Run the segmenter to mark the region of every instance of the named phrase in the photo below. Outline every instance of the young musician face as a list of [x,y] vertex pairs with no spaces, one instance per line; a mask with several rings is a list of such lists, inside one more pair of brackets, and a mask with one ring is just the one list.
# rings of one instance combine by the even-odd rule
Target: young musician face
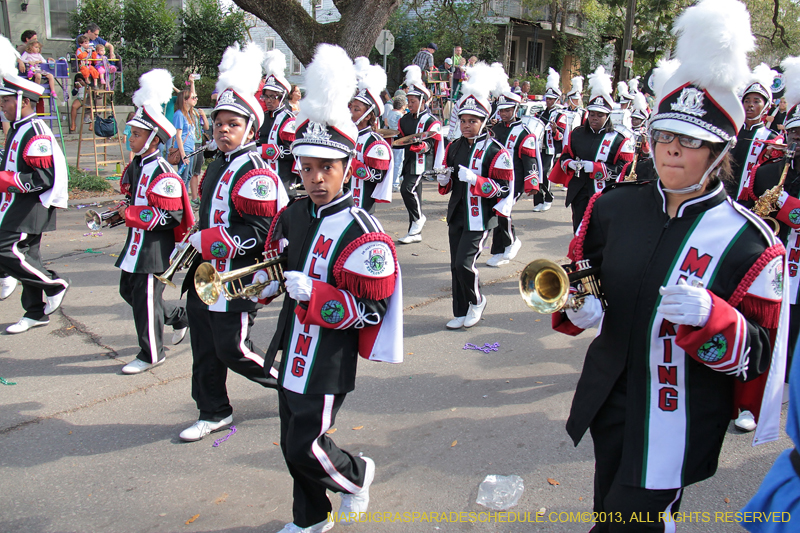
[[349,182],[350,172],[345,175],[346,159],[324,159],[304,156],[298,158],[301,176],[306,192],[316,206],[323,206],[343,195],[343,184]]
[[551,109],[555,104],[557,100],[554,98],[545,98],[546,108],[547,109]]
[[408,109],[410,113],[419,113],[421,103],[419,97],[412,95],[407,96],[408,105]]
[[263,100],[265,104],[267,111],[275,111],[278,107],[282,95],[276,91],[268,90],[264,90],[263,93]]
[[697,148],[686,148],[680,144],[679,136],[675,135],[671,142],[667,143],[661,142],[654,143],[655,159],[655,164],[658,175],[665,187],[671,189],[681,189],[698,183],[711,164],[710,157],[711,149],[704,144]]
[[12,122],[15,120],[17,107],[16,101],[16,97],[11,95],[4,95],[0,101],[0,106],[7,120]]
[[254,134],[253,130],[245,132],[248,122],[246,118],[230,111],[222,110],[215,115],[214,122],[214,139],[219,149],[224,153],[228,153],[238,148],[245,137],[248,142],[253,138]]
[[636,117],[631,117],[631,123],[634,128],[639,127],[643,122],[644,121],[640,118]]
[[[129,142],[131,149],[134,153],[138,153],[143,150],[151,133],[151,130],[147,130],[136,126],[131,126],[131,133]],[[158,138],[154,137],[148,152],[152,153],[158,146]],[[144,155],[149,155],[149,153],[145,153]]]
[[473,115],[465,114],[460,116],[460,129],[463,136],[468,139],[477,137],[480,131],[483,119]]
[[601,130],[605,124],[608,118],[608,114],[596,111],[589,111],[587,120],[589,125],[592,130],[597,131]]
[[508,123],[512,122],[515,117],[515,110],[512,106],[511,108],[506,108],[498,110],[498,114],[504,123]]
[[746,114],[746,120],[754,120],[759,117],[764,108],[766,103],[763,97],[755,93],[748,93],[743,100],[743,104]]
[[[787,145],[791,145],[793,142],[798,144],[798,148],[800,148],[800,130],[800,126],[798,127],[794,127],[786,130],[786,141]],[[796,150],[796,159],[800,154],[800,149]]]
[[367,105],[360,101],[355,99],[350,102],[349,107],[351,114],[351,119],[354,123],[358,125],[359,129],[367,125],[368,124],[362,124],[362,121],[368,122],[369,117],[364,117],[368,109]]

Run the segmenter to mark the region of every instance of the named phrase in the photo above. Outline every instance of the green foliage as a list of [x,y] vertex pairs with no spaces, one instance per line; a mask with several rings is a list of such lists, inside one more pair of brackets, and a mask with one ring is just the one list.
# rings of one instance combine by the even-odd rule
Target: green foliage
[[204,76],[215,76],[218,65],[226,48],[236,42],[244,42],[248,35],[248,29],[244,12],[237,8],[229,7],[223,8],[217,0],[190,0],[183,13],[183,43],[190,69]]
[[778,24],[783,28],[783,32],[775,24],[772,19],[774,12],[774,0],[744,0],[751,14],[751,24],[753,33],[756,37],[757,49],[750,57],[751,67],[764,61],[771,66],[775,66],[784,58],[788,56],[796,56],[800,54],[800,5],[792,1],[786,0],[780,1],[777,19]]
[[177,22],[177,13],[166,6],[165,0],[138,0],[125,2],[123,9],[124,23],[122,36],[125,44],[120,50],[120,55],[137,67],[143,62],[150,59],[171,55],[173,48],[179,37],[179,30]]
[[69,167],[69,180],[68,185],[70,190],[84,190],[101,192],[109,190],[111,186],[105,178],[83,170],[71,165]]
[[78,4],[76,11],[70,13],[70,27],[71,35],[77,36],[85,33],[88,23],[96,23],[100,28],[100,36],[113,44],[119,43],[122,36],[123,18],[123,9],[121,0],[81,0]]

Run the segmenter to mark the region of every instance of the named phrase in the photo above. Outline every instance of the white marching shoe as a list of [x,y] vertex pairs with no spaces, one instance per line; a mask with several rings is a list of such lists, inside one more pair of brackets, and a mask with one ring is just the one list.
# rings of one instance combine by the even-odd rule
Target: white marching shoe
[[210,433],[224,429],[232,424],[233,420],[232,415],[220,421],[216,422],[211,421],[199,420],[179,434],[180,439],[189,442],[199,441]]
[[183,328],[173,330],[172,345],[177,345],[181,343],[184,339],[189,329],[188,326]]
[[406,244],[421,242],[422,238],[421,234],[412,234],[410,233],[405,236],[397,240],[399,243]]
[[451,320],[446,324],[446,328],[453,330],[459,329],[463,327],[465,322],[466,316],[461,317],[456,317]]
[[409,235],[413,235],[420,234],[427,219],[424,215],[421,215],[419,219],[413,222],[412,223],[410,228],[408,232]]
[[543,202],[542,204],[538,204],[533,207],[532,211],[535,212],[541,212],[545,211]]
[[735,426],[739,429],[743,431],[748,432],[755,430],[757,426],[754,416],[751,412],[747,410],[743,410],[735,421]]
[[6,328],[6,332],[9,334],[18,334],[27,331],[32,328],[37,327],[44,326],[49,324],[49,320],[46,316],[41,320],[36,320],[25,317],[23,317],[20,321]]
[[513,260],[518,253],[522,245],[521,239],[516,238],[514,242],[509,246],[505,248],[503,255],[504,259],[509,260]]
[[361,490],[352,494],[341,493],[341,503],[338,514],[340,522],[346,524],[357,523],[362,513],[366,513],[369,502],[369,488],[373,481],[375,470],[375,465],[373,460],[367,457],[360,457],[365,461],[366,465],[365,478]]
[[163,363],[165,360],[165,358],[160,360],[155,363],[149,363],[144,361],[137,358],[132,361],[124,366],[121,371],[123,374],[132,375],[141,373]]
[[70,287],[70,283],[67,283],[66,287],[61,291],[55,295],[51,296],[46,296],[46,303],[44,311],[45,315],[49,315],[55,312],[61,305],[66,294]]
[[464,322],[464,327],[467,328],[472,327],[480,321],[482,314],[487,304],[487,300],[486,296],[482,296],[481,301],[477,304],[470,304],[469,309]]
[[18,282],[16,279],[10,276],[6,276],[8,277],[0,278],[0,300],[4,300],[8,298],[14,291],[17,286]]
[[494,254],[486,261],[486,265],[490,267],[498,267],[509,263],[509,260],[506,258],[504,252],[499,254]]
[[293,523],[286,524],[278,533],[323,533],[328,531],[334,527],[335,522],[326,520],[305,528],[302,528]]

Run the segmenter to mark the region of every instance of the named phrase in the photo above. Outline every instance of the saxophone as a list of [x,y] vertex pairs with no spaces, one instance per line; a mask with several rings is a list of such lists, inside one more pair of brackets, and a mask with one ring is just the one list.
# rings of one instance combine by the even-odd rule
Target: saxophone
[[644,133],[638,137],[635,148],[635,155],[633,160],[631,164],[631,169],[628,175],[624,179],[623,181],[636,181],[637,177],[636,171],[636,167],[641,147],[643,143],[643,139]]
[[[769,215],[778,210],[777,202],[784,190],[784,185],[790,164],[794,158],[796,146],[797,143],[793,143],[786,149],[784,166],[778,184],[764,192],[757,200],[752,210],[757,215],[773,227],[773,231],[777,235],[780,228],[778,221]],[[755,174],[750,178],[755,180]]]

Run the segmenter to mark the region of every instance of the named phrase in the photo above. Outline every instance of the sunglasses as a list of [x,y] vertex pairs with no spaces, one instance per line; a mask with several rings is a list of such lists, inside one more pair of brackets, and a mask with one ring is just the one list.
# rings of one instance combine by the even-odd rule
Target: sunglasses
[[197,95],[194,95],[190,96],[190,99],[198,99],[198,96]]
[[674,133],[661,130],[652,130],[651,137],[653,143],[660,143],[669,144],[677,137],[680,145],[685,148],[693,149],[697,149],[703,146],[703,140],[685,135],[679,135]]
[[263,99],[266,100],[274,100],[276,101],[280,100],[281,96],[273,95],[263,95]]

